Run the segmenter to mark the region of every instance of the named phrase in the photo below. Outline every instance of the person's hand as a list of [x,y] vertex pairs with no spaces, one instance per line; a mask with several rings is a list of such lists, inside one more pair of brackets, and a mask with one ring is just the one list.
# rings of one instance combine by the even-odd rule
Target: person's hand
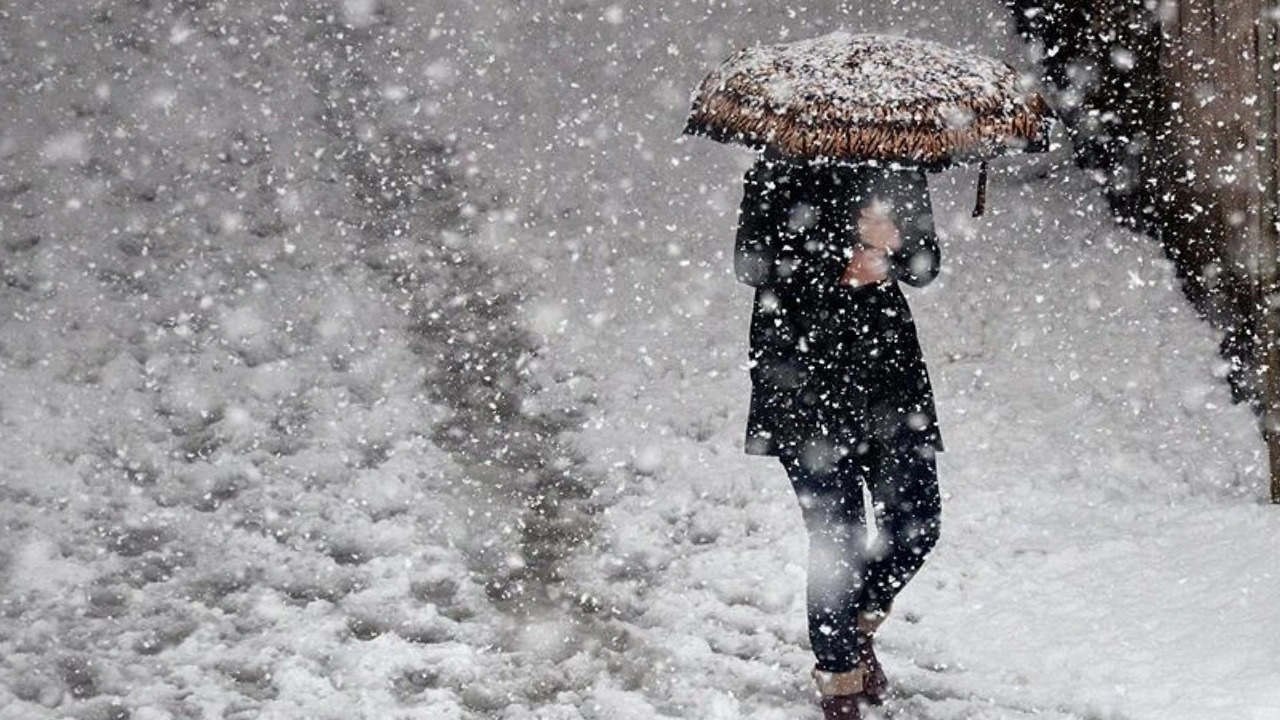
[[882,249],[860,245],[855,248],[854,252],[839,281],[842,286],[858,287],[879,283],[887,278],[889,266],[887,255]]
[[839,281],[843,285],[858,287],[879,283],[888,278],[889,264],[888,255],[902,246],[900,233],[889,216],[886,207],[877,200],[871,206],[862,208],[858,222],[859,242]]

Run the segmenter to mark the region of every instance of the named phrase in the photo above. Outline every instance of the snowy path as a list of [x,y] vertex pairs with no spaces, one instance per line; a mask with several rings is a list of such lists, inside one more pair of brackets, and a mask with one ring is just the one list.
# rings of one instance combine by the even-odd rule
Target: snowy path
[[[910,33],[1016,60],[1006,9],[994,0],[815,0],[809,3],[559,2],[408,0],[182,4],[106,2],[101,10],[29,0],[5,27],[25,89],[17,121],[0,130],[0,155],[24,173],[2,175],[5,325],[0,366],[0,718],[439,718],[443,720],[813,719],[803,612],[804,539],[791,489],[777,463],[743,455],[749,289],[732,282],[729,253],[745,152],[676,140],[692,83],[733,46],[846,28]],[[1248,412],[1227,402],[1211,331],[1191,316],[1153,242],[1110,227],[1098,193],[1058,156],[995,173],[987,218],[970,221],[971,169],[932,180],[947,273],[911,299],[934,380],[948,449],[940,463],[946,501],[942,542],[884,630],[885,660],[900,689],[891,714],[903,720],[990,718],[1273,720],[1280,717],[1280,573],[1275,560],[1280,517],[1261,503],[1260,444]],[[571,439],[603,483],[596,535],[576,544],[528,520],[543,477],[517,471],[557,449],[523,427],[538,415],[487,424],[488,396],[439,381],[469,355],[524,350],[523,337],[505,337],[508,307],[459,309],[460,293],[498,297],[527,279],[540,294],[519,309],[547,347],[527,364],[547,387],[524,410],[581,410],[589,422]],[[526,616],[494,602],[487,570],[521,566],[530,535],[569,554],[557,597]],[[385,189],[418,173],[436,138],[457,136],[466,183],[445,182],[407,203]],[[417,254],[440,233],[444,245],[483,243],[494,256],[443,272],[440,258]],[[478,443],[471,463],[427,434],[465,406],[457,440]],[[448,302],[460,331],[433,337],[419,320],[435,301]]]
[[[1080,172],[1041,159],[997,179],[988,218],[966,218],[972,177],[961,170],[933,179],[946,272],[933,286],[910,295],[934,378],[947,446],[939,470],[946,495],[943,540],[883,631],[886,661],[901,690],[886,716],[906,718],[1280,718],[1280,615],[1270,603],[1280,592],[1274,549],[1280,518],[1261,502],[1260,447],[1248,415],[1212,377],[1218,369],[1213,333],[1189,312],[1155,243],[1109,225],[1100,199]],[[588,366],[573,394],[599,398],[581,444],[615,483],[618,498],[603,522],[610,532],[608,553],[583,558],[583,575],[599,577],[597,592],[632,640],[615,682],[635,692],[607,695],[599,717],[796,717],[808,704],[807,651],[802,648],[804,538],[786,477],[775,462],[740,454],[748,387],[744,363],[749,288],[734,285],[722,255],[732,244],[727,233],[682,266],[680,259],[625,261],[614,269],[613,287],[636,290],[586,299],[599,326],[562,308],[573,334],[561,351]],[[626,715],[641,697],[654,708]]]

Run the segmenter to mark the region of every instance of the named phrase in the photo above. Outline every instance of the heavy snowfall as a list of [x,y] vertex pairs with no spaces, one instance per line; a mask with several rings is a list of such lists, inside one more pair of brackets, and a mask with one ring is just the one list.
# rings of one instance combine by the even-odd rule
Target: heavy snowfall
[[[249,1],[15,0],[0,7],[0,710],[2,720],[411,718],[537,720],[816,719],[805,618],[805,536],[795,496],[779,463],[743,453],[751,289],[733,279],[733,236],[750,151],[680,135],[697,81],[735,48],[844,30],[907,34],[986,54],[1034,74],[1035,60],[996,0],[753,3],[667,0],[297,0]],[[1158,242],[1115,222],[1097,183],[1058,136],[1052,152],[992,162],[986,216],[971,218],[976,168],[963,165],[929,177],[944,271],[928,288],[907,290],[935,388],[947,450],[938,456],[944,511],[940,541],[878,637],[894,696],[865,717],[910,720],[1278,720],[1280,711],[1280,514],[1266,502],[1267,455],[1253,411],[1232,401],[1217,331],[1194,312]]]

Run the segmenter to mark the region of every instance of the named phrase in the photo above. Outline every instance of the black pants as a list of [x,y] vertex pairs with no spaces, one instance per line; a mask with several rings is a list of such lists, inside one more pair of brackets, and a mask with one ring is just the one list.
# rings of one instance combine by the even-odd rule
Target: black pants
[[[857,665],[859,639],[855,631],[858,614],[887,610],[895,596],[916,573],[939,538],[941,506],[933,447],[904,444],[870,443],[862,453],[852,453],[822,468],[809,468],[799,457],[787,455],[779,457],[795,489],[809,537],[807,600],[809,635],[819,670],[845,673]],[[870,490],[879,536],[876,548],[868,548],[863,484]]]

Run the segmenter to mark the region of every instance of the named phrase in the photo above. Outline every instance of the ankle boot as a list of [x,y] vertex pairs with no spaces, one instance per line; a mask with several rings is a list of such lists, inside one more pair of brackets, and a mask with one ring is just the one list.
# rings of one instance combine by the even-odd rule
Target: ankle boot
[[840,696],[826,696],[821,698],[820,703],[823,713],[824,720],[862,720],[858,705],[859,697],[851,695],[844,695]]
[[824,672],[814,667],[812,674],[817,684],[820,697],[820,704],[824,714],[824,720],[862,720],[858,704],[860,696],[864,689],[866,670],[860,666],[850,671],[839,673]]
[[861,698],[870,705],[878,706],[884,704],[888,684],[887,677],[875,653],[873,641],[876,631],[887,615],[888,610],[875,613],[859,614],[856,627],[859,638],[859,666],[866,671]]

